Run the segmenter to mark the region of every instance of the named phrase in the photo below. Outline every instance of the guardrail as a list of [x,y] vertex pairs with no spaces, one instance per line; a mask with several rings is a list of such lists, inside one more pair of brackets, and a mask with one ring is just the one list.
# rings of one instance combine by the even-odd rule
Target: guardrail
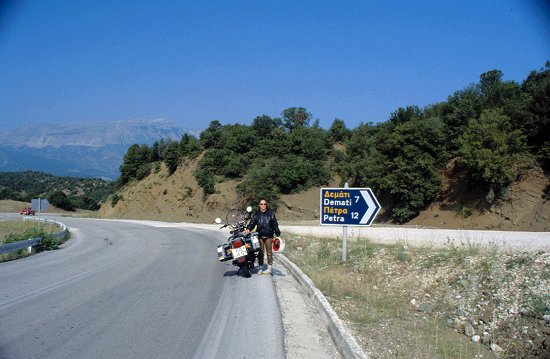
[[[3,254],[18,250],[27,248],[30,254],[32,247],[38,245],[42,241],[43,237],[37,237],[11,243],[0,245],[0,254]],[[23,220],[33,220],[41,222],[57,224],[61,227],[61,231],[55,233],[52,235],[56,238],[61,238],[65,236],[67,232],[67,228],[65,224],[54,220],[50,220],[41,218],[36,218],[24,217]]]

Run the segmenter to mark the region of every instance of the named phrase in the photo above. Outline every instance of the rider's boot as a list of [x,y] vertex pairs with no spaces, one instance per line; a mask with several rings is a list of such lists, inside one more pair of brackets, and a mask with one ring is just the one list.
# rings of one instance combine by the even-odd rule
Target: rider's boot
[[259,264],[259,269],[257,273],[258,274],[260,275],[263,274],[265,269],[264,270],[264,266],[262,263],[260,266]]

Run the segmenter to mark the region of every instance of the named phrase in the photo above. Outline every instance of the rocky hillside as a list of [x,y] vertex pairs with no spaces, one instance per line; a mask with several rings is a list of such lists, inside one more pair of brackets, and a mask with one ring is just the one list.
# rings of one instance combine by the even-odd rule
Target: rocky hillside
[[[512,186],[504,199],[484,209],[476,193],[468,188],[467,182],[457,180],[451,170],[446,174],[446,186],[436,202],[408,224],[410,225],[443,228],[492,229],[500,230],[543,231],[550,231],[550,202],[547,195],[550,182],[539,167],[528,172],[520,181]],[[114,206],[110,200],[103,204],[99,212],[100,217],[147,219],[182,222],[211,223],[215,217],[223,217],[228,210],[241,205],[235,191],[236,181],[229,181],[217,184],[215,193],[204,199],[202,188],[198,186],[193,174],[197,160],[192,160],[179,167],[175,173],[169,177],[165,167],[141,181],[131,183],[117,194],[122,197]],[[313,188],[298,194],[282,196],[276,213],[282,223],[307,223],[316,224],[319,220],[319,188]],[[339,186],[339,180],[335,179],[328,186]]]

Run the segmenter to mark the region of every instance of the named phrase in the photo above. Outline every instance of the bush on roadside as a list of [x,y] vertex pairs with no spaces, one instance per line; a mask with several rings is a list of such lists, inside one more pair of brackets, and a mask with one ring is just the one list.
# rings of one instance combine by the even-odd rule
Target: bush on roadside
[[4,237],[4,243],[9,243],[21,241],[33,238],[41,237],[42,239],[39,245],[35,247],[36,251],[50,250],[57,249],[61,241],[54,237],[52,233],[48,233],[43,229],[36,227],[25,230],[23,233],[16,234],[10,233]]

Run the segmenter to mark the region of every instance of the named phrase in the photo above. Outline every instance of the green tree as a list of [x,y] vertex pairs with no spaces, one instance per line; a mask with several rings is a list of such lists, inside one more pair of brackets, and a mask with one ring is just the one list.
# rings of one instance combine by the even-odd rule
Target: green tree
[[392,125],[397,126],[418,118],[422,118],[423,114],[422,110],[417,106],[409,106],[405,108],[398,108],[395,112],[390,115],[389,122]]
[[280,193],[287,194],[294,193],[305,190],[311,186],[325,184],[329,181],[330,175],[322,160],[312,160],[302,156],[289,154],[281,158],[272,158],[266,165],[270,170],[272,178],[271,182],[273,183]]
[[76,209],[71,201],[63,191],[56,191],[49,193],[47,197],[49,202],[49,203],[56,207],[69,211],[73,211]]
[[293,131],[288,134],[285,141],[287,153],[305,157],[306,159],[313,160],[323,160],[329,147],[328,137],[326,131],[318,127],[296,127]]
[[398,222],[405,222],[416,215],[435,198],[441,184],[441,178],[438,173],[439,166],[443,162],[444,150],[444,125],[442,120],[437,117],[425,118],[419,109],[412,107],[396,111],[392,116],[392,121],[375,125],[362,124],[352,131],[350,140],[346,142],[347,148],[347,163],[342,166],[342,178],[355,187],[370,187],[376,192],[380,199],[384,201],[391,217]]
[[523,118],[525,131],[529,144],[534,147],[536,153],[547,140],[550,133],[550,61],[547,61],[545,67],[539,71],[532,71],[527,78],[522,84],[522,90],[530,97],[530,101],[527,107],[525,117]]
[[278,196],[280,195],[280,191],[275,182],[275,175],[272,170],[272,166],[268,164],[271,160],[271,158],[265,162],[261,161],[257,161],[252,163],[242,181],[237,186],[236,191],[240,198],[246,203],[257,203],[260,198],[264,198],[268,200],[271,208],[276,208]]
[[252,121],[251,129],[256,132],[258,138],[265,139],[272,135],[275,130],[282,127],[282,123],[281,119],[277,118],[272,118],[266,115],[258,116]]
[[323,163],[315,161],[310,161],[301,156],[289,155],[282,158],[274,157],[252,163],[243,180],[238,186],[238,193],[247,201],[251,201],[264,197],[275,203],[280,194],[288,194],[298,192],[308,188],[313,185],[317,185],[326,184],[330,176]]
[[166,164],[170,175],[176,171],[181,161],[180,143],[173,141],[167,144],[164,149],[163,154],[164,161]]
[[220,165],[218,159],[221,153],[220,150],[210,150],[204,152],[203,157],[199,161],[195,173],[195,177],[198,183],[203,189],[205,197],[209,195],[214,193],[215,189],[215,180],[214,178],[218,169]]
[[424,208],[434,200],[441,186],[442,179],[438,170],[444,152],[442,149],[444,145],[443,122],[438,118],[423,119],[419,118],[414,118],[398,125],[387,139],[386,148],[386,155],[388,159],[385,164],[384,176],[380,179],[380,189],[391,196],[395,202],[392,211],[393,218],[400,222],[405,222],[418,214],[420,210]]
[[271,129],[266,137],[259,136],[255,130],[251,133],[253,144],[247,156],[249,161],[253,159],[260,158],[279,157],[288,152],[287,147],[288,146],[286,140],[289,134],[280,126],[276,126]]
[[149,157],[148,161],[152,163],[152,162],[156,162],[161,160],[163,142],[162,140],[160,141],[155,141],[150,149],[149,153]]
[[222,133],[221,132],[222,125],[218,120],[214,120],[209,124],[208,128],[200,133],[200,140],[202,147],[206,149],[213,148],[220,148],[223,144],[221,140]]
[[249,126],[238,124],[233,125],[229,125],[222,128],[222,140],[224,144],[224,148],[235,153],[241,154],[245,154],[249,152],[254,145],[254,140],[253,133]]
[[329,138],[331,143],[342,142],[346,141],[350,136],[351,135],[350,131],[346,126],[344,121],[340,119],[336,118],[335,118],[329,130]]
[[521,128],[525,126],[525,121],[526,109],[529,104],[531,99],[529,95],[521,89],[520,85],[513,81],[502,81],[503,73],[498,70],[491,70],[480,75],[480,82],[479,87],[482,95],[483,109],[492,109],[501,108],[503,113],[509,117],[514,128]]
[[341,167],[341,174],[343,182],[348,182],[351,187],[369,187],[378,192],[382,177],[386,170],[386,164],[387,158],[381,151],[381,144],[391,133],[390,128],[387,123],[380,123],[375,126],[371,123],[367,124],[361,124],[351,131],[351,137],[346,143],[346,158],[344,163]]
[[[549,140],[545,142],[544,142],[536,154],[536,155],[538,159],[542,165],[546,170],[550,169],[550,140]],[[549,192],[550,191],[550,187],[547,187]]]
[[189,134],[184,133],[180,141],[180,152],[182,156],[185,156],[190,158],[194,158],[200,154],[203,149],[199,140],[195,137]]
[[100,209],[100,202],[91,197],[87,195],[83,195],[83,196],[76,198],[73,203],[75,207],[78,208],[86,209],[94,211]]
[[458,139],[462,134],[471,119],[478,118],[482,110],[482,97],[478,86],[471,85],[465,89],[456,92],[448,98],[448,101],[439,107],[443,116],[442,118],[446,125],[445,132],[445,136],[448,140],[447,149],[455,154],[460,146]]
[[460,152],[462,156],[461,163],[476,178],[486,185],[489,191],[493,191],[498,196],[502,191],[506,187],[516,179],[517,171],[514,166],[525,158],[527,151],[525,137],[520,130],[513,128],[509,117],[504,114],[502,108],[484,110],[479,119],[474,119],[470,121],[467,128],[460,140],[461,147]]
[[149,166],[150,155],[148,146],[146,145],[141,146],[137,144],[132,144],[128,149],[124,156],[122,165],[120,167],[121,176],[120,185],[124,185],[131,181],[139,178],[143,178],[143,174],[146,173]]
[[290,132],[297,128],[307,126],[309,125],[309,122],[312,116],[305,108],[301,107],[292,107],[286,109],[282,111],[282,116],[284,123],[284,127]]

